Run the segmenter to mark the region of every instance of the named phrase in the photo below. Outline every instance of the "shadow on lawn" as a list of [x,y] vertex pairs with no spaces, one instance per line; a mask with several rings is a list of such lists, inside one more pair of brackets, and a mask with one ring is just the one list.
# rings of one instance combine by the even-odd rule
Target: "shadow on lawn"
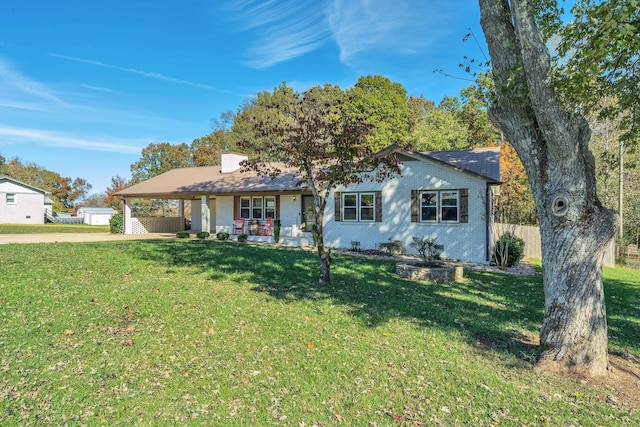
[[[404,280],[395,275],[395,261],[336,255],[332,264],[332,287],[317,286],[318,260],[315,252],[272,246],[258,246],[228,242],[206,241],[145,241],[135,248],[135,256],[177,267],[197,267],[198,273],[206,272],[212,280],[235,276],[247,281],[254,291],[266,293],[280,300],[310,300],[331,299],[332,304],[344,306],[349,315],[371,327],[375,327],[391,319],[404,318],[423,326],[455,330],[467,337],[470,343],[485,351],[495,351],[511,354],[532,364],[537,358],[537,345],[528,338],[536,336],[542,317],[543,298],[541,276],[517,276],[464,271],[468,280],[462,283],[434,284]],[[522,331],[536,331],[525,336]]]

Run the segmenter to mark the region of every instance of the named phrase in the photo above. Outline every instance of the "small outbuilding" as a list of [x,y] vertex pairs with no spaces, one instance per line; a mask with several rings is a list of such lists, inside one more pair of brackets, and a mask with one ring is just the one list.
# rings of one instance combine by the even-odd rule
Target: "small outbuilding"
[[77,214],[78,216],[82,216],[84,218],[83,223],[90,225],[109,225],[111,217],[117,213],[113,208],[82,207],[78,209]]

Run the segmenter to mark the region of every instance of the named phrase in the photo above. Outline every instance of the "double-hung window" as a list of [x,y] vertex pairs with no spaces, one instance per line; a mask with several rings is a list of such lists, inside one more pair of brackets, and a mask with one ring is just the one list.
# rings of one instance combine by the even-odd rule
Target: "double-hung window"
[[342,193],[342,221],[369,222],[375,222],[375,198],[376,196],[374,192],[368,192],[366,193]]
[[441,209],[440,212],[440,222],[459,222],[459,195],[458,191],[441,191],[440,194]]
[[467,222],[466,208],[467,198],[467,189],[461,190],[416,190],[412,191],[412,222],[443,223],[452,223]]
[[6,196],[6,203],[9,204],[14,204],[16,203],[15,198],[15,194],[11,193],[7,193]]
[[259,220],[269,218],[276,218],[276,196],[247,196],[239,198],[239,214],[242,218]]

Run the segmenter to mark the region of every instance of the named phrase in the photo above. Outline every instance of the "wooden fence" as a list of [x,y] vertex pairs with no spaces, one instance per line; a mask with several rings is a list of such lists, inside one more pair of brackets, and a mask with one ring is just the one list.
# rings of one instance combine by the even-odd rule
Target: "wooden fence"
[[[496,240],[503,234],[508,231],[523,239],[525,243],[525,258],[541,258],[541,240],[539,227],[518,225],[509,224],[495,223],[493,229],[494,240]],[[609,245],[604,256],[604,266],[615,266],[615,243],[612,241]]]

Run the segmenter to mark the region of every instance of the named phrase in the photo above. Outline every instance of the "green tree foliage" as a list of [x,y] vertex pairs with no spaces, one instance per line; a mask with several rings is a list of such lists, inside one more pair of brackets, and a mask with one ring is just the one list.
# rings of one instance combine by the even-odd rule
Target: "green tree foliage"
[[440,104],[436,106],[432,101],[427,101],[421,96],[420,98],[410,97],[407,102],[410,108],[413,130],[411,134],[411,141],[414,149],[418,151],[448,150],[465,149],[485,146],[495,144],[500,139],[498,130],[490,121],[487,111],[486,94],[488,82],[485,76],[478,79],[478,84],[462,89],[459,97],[444,97]]
[[138,183],[144,181],[175,168],[190,167],[194,166],[191,150],[188,144],[184,143],[173,145],[166,142],[156,144],[152,143],[143,149],[140,160],[130,166],[132,176],[131,181],[132,184]]
[[[548,38],[559,34],[560,40],[556,62],[556,76],[563,76],[558,86],[569,106],[579,106],[587,111],[599,110],[602,117],[617,118],[622,131],[621,140],[637,145],[640,137],[640,0],[583,0],[575,3],[571,11],[573,18],[565,25],[559,23],[557,9],[553,7],[555,2],[546,9],[549,15],[556,19],[548,19],[542,22]],[[617,102],[602,109],[600,101],[609,96]]]
[[399,83],[394,83],[380,75],[370,76],[360,77],[355,86],[347,91],[345,100],[347,113],[351,120],[360,122],[371,126],[368,143],[373,148],[379,150],[392,144],[397,144],[404,147],[408,142],[412,124],[411,115],[407,101],[406,89]]
[[379,180],[399,171],[397,158],[387,152],[381,153],[376,151],[377,142],[368,138],[373,126],[358,119],[344,103],[342,91],[336,86],[315,87],[302,94],[294,92],[284,84],[274,90],[272,94],[262,93],[243,113],[246,134],[253,138],[241,141],[241,146],[257,154],[243,167],[264,176],[276,176],[281,174],[284,168],[292,168],[299,176],[299,185],[307,186],[313,193],[317,235],[317,248],[320,264],[319,284],[328,286],[331,282],[330,274],[331,252],[324,246],[323,235],[324,211],[329,191],[337,186],[361,182],[366,179]]
[[43,168],[35,163],[23,163],[19,158],[15,157],[8,162],[4,161],[0,166],[0,174],[6,175],[25,183],[40,188],[49,192],[48,196],[54,201],[53,210],[59,212],[65,211],[73,207],[76,203],[84,198],[92,187],[87,181],[81,178],[77,178],[63,177],[57,173]]
[[417,151],[427,151],[446,150],[463,149],[468,148],[467,135],[467,129],[455,112],[447,111],[439,106],[426,107],[415,128],[411,135],[412,148]]

